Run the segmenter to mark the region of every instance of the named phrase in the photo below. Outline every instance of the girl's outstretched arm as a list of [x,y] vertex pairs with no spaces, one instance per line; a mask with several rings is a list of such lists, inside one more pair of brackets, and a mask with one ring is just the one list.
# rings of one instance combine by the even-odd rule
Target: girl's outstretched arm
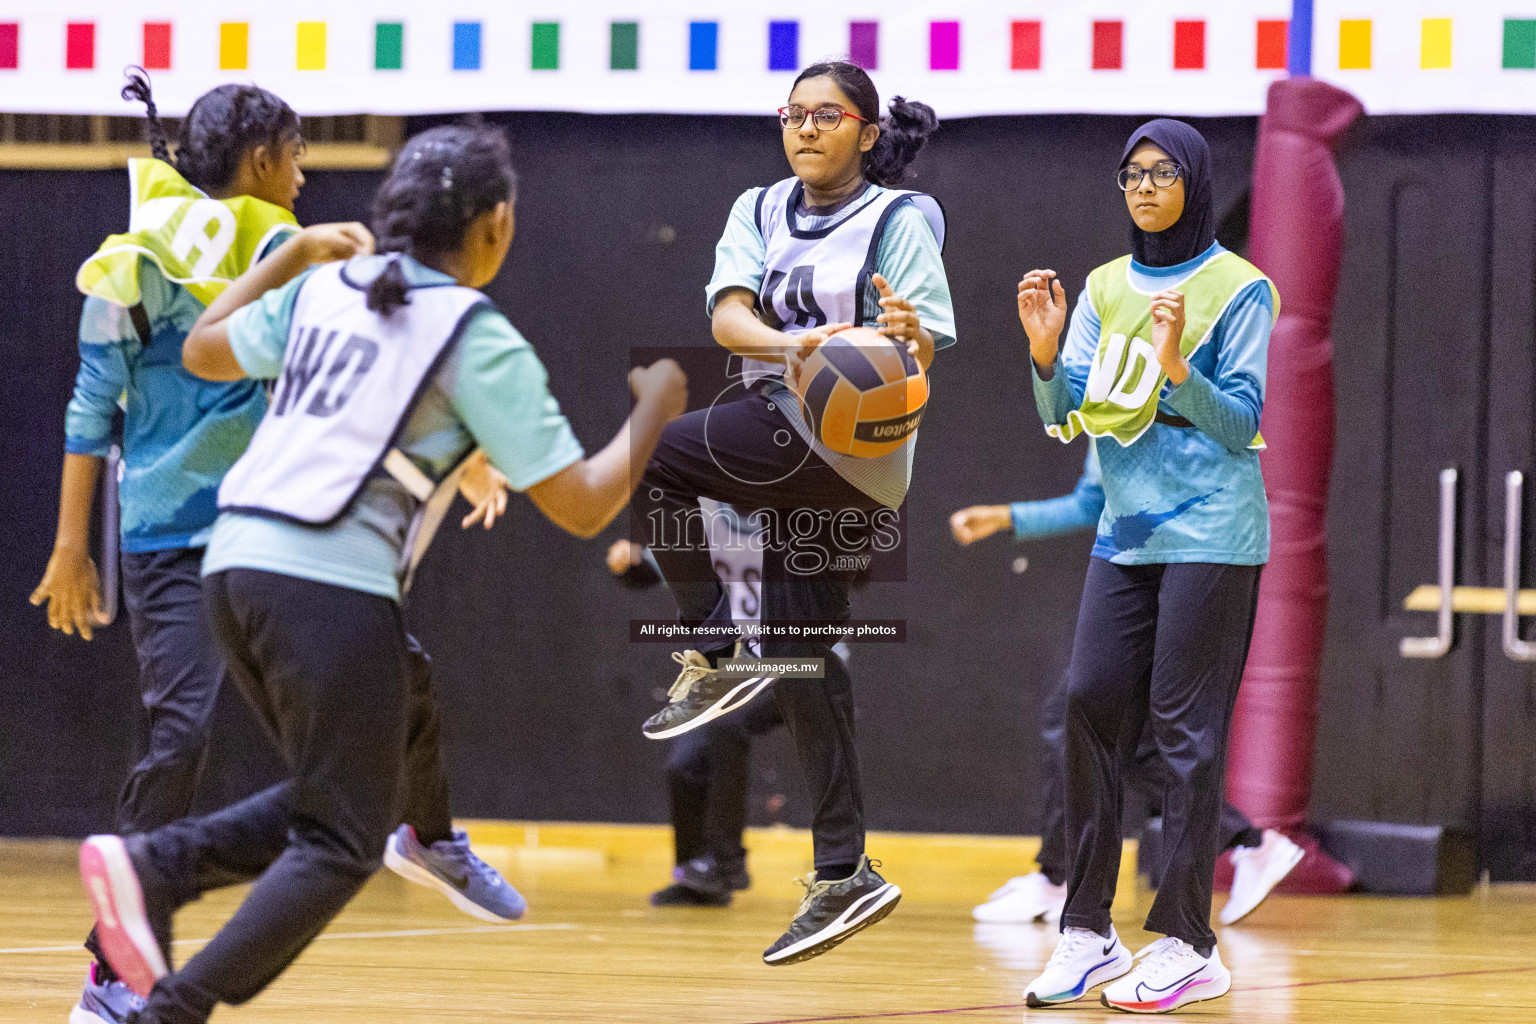
[[664,359],[647,367],[631,370],[630,386],[638,401],[632,413],[611,442],[593,457],[582,459],[527,490],[530,499],[556,526],[587,540],[603,530],[623,510],[640,479],[667,423],[687,409],[686,376],[674,360]]
[[373,253],[373,237],[366,227],[358,223],[319,224],[298,231],[269,256],[256,263],[223,291],[199,317],[183,345],[183,363],[187,370],[202,379],[218,381],[238,380],[246,376],[230,346],[227,327],[228,318],[239,309],[255,301],[268,291],[286,284],[313,264],[334,261]]

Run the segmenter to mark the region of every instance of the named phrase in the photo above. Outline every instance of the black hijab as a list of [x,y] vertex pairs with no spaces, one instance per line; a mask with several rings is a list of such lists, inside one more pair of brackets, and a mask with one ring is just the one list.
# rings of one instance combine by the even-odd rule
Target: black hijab
[[1181,167],[1185,192],[1185,203],[1182,215],[1173,225],[1161,232],[1149,233],[1132,224],[1130,235],[1133,258],[1140,264],[1152,267],[1169,267],[1188,261],[1203,253],[1215,240],[1213,206],[1210,178],[1210,154],[1206,141],[1196,129],[1182,121],[1160,118],[1144,123],[1132,133],[1124,149],[1119,166],[1125,165],[1138,145],[1147,140],[1166,153]]

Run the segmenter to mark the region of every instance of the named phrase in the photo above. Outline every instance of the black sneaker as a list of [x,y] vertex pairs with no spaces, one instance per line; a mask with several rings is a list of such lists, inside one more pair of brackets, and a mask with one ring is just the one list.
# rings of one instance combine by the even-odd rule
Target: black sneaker
[[718,870],[727,888],[733,891],[742,891],[751,887],[751,879],[746,869],[745,859],[721,863]]
[[[659,740],[671,738],[710,722],[745,705],[773,681],[773,677],[755,676],[739,680],[722,680],[716,668],[697,649],[674,652],[671,657],[683,667],[668,693],[669,703],[644,723],[643,732],[648,738]],[[735,655],[740,656],[742,645],[738,642]]]
[[807,892],[788,931],[763,954],[764,962],[771,966],[799,963],[827,952],[858,932],[882,920],[893,911],[901,896],[899,888],[883,879],[874,869],[879,863],[870,860],[867,855],[861,858],[858,870],[844,880],[817,881],[814,871],[807,880],[801,880]]
[[674,880],[673,884],[653,894],[650,900],[654,906],[728,907],[733,900],[732,891],[727,879],[714,862],[708,858],[696,858],[676,867],[673,873]]

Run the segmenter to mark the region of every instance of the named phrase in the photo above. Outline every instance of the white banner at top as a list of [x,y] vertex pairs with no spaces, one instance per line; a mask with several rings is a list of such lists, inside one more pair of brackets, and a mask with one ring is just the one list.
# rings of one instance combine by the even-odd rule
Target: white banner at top
[[[121,115],[133,110],[116,95],[125,64],[149,67],[162,111],[179,115],[202,91],[225,82],[255,82],[282,95],[302,114],[403,114],[490,110],[769,114],[784,101],[797,69],[818,59],[847,56],[869,69],[884,96],[900,93],[930,103],[942,117],[1053,112],[1237,115],[1261,113],[1267,85],[1303,56],[1314,74],[1354,91],[1372,112],[1490,111],[1536,113],[1536,0],[1315,0],[1259,0],[1186,0],[1173,4],[1128,0],[925,0],[714,1],[710,0],[457,0],[449,6],[403,0],[268,0],[260,4],[174,0],[0,0],[0,111]],[[1292,32],[1292,15],[1311,32]]]

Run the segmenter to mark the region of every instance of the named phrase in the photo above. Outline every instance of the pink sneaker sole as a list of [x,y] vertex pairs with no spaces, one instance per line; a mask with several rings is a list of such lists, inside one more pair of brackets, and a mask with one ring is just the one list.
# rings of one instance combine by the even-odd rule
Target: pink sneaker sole
[[145,913],[142,889],[122,841],[118,836],[91,836],[82,845],[80,852],[80,872],[86,895],[92,904],[97,924],[97,937],[108,962],[118,977],[140,996],[148,997],[156,981],[169,972]]

